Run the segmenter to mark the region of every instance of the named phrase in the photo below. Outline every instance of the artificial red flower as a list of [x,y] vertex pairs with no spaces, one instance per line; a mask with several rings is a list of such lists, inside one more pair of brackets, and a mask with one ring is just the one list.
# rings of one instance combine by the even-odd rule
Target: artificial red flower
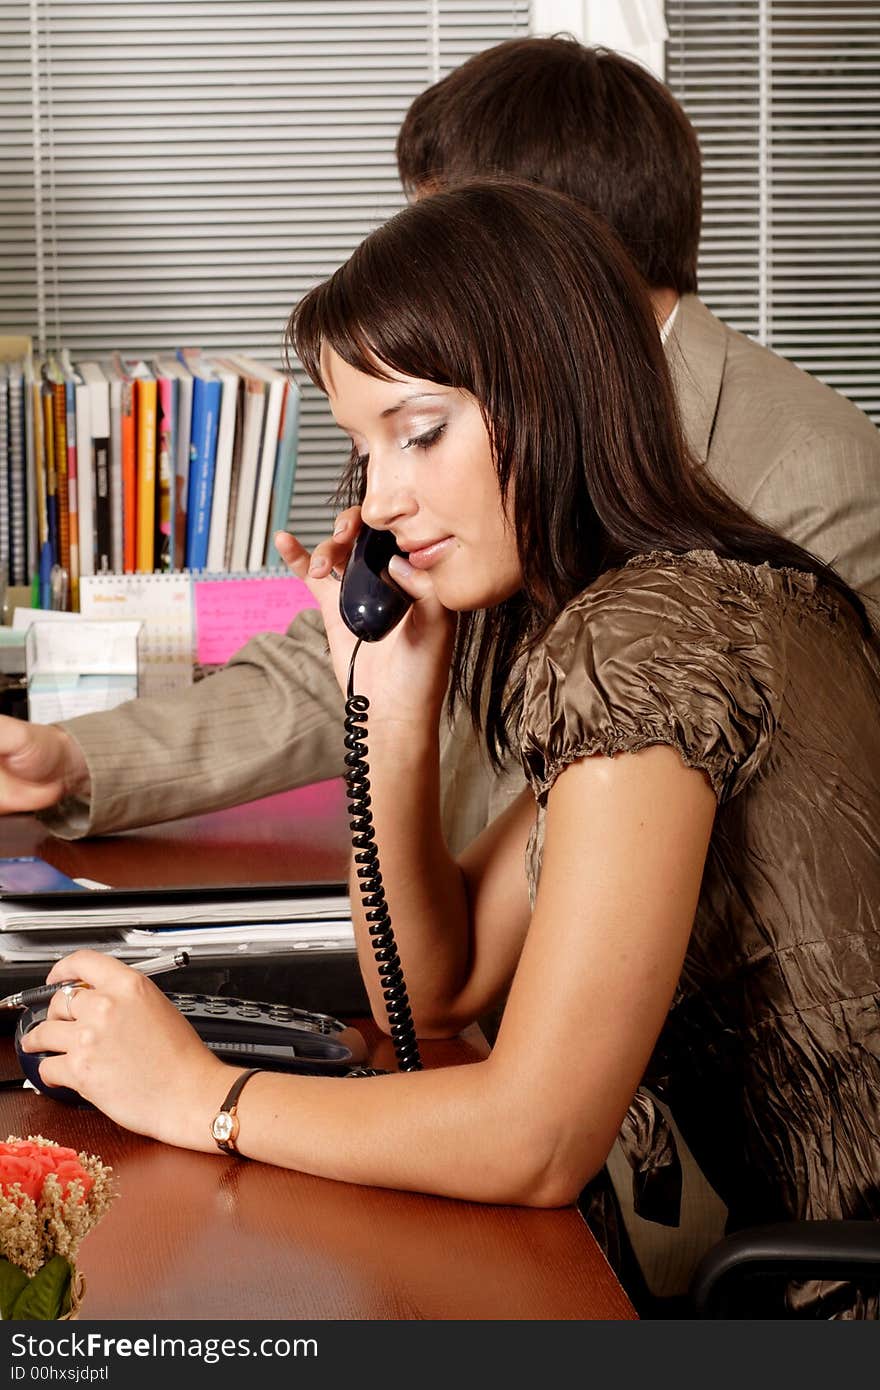
[[8,1153],[0,1156],[0,1191],[13,1198],[15,1194],[10,1190],[15,1183],[19,1184],[22,1193],[36,1202],[40,1200],[45,1174],[43,1166],[29,1155],[23,1154]]
[[81,1202],[87,1196],[94,1182],[94,1178],[84,1170],[75,1156],[72,1160],[64,1161],[56,1165],[54,1170],[65,1194],[72,1182],[77,1181],[82,1184],[82,1191]]
[[50,1172],[56,1175],[65,1194],[73,1181],[80,1181],[83,1190],[82,1201],[91,1189],[94,1179],[82,1166],[76,1151],[59,1146],[37,1144],[31,1141],[0,1143],[0,1191],[9,1196],[15,1195],[9,1190],[17,1182],[24,1194],[39,1204],[45,1179]]

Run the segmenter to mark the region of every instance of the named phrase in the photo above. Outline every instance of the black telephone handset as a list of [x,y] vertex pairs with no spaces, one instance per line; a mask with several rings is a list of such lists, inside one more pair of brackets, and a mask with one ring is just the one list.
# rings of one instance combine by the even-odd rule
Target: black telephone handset
[[390,532],[363,527],[358,536],[341,581],[340,612],[344,622],[358,639],[350,660],[344,722],[349,816],[357,879],[379,977],[398,1068],[402,1071],[419,1071],[422,1065],[402,967],[386,901],[372,818],[367,750],[367,730],[370,700],[354,691],[354,669],[361,641],[378,642],[401,621],[413,599],[394,583],[387,566],[393,554],[402,554]]
[[363,527],[359,533],[342,578],[340,592],[340,614],[351,632],[359,639],[370,642],[381,640],[403,617],[413,599],[394,582],[387,569],[391,556],[403,554],[390,532]]

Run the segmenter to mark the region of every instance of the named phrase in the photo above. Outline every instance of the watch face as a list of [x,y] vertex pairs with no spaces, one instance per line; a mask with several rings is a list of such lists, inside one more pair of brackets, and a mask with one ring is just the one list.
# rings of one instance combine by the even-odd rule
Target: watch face
[[217,1142],[229,1142],[233,1137],[236,1129],[235,1118],[229,1112],[221,1112],[215,1116],[212,1125],[212,1135]]

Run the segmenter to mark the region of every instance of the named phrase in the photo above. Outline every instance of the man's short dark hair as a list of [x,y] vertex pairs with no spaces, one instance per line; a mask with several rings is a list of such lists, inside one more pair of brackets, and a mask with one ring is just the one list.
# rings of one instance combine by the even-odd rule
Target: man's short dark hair
[[530,180],[568,194],[603,216],[616,232],[650,287],[695,292],[701,211],[701,172],[698,140],[690,121],[668,88],[638,63],[606,49],[584,46],[569,37],[512,40],[480,52],[415,98],[405,118],[397,140],[398,165],[403,185],[410,194],[447,186],[462,178],[498,173]]

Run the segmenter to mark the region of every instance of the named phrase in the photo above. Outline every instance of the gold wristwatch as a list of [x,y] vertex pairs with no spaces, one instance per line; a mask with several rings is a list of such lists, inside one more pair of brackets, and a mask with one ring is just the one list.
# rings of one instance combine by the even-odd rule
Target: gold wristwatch
[[240,1095],[246,1083],[263,1069],[255,1068],[241,1073],[236,1079],[211,1123],[211,1134],[220,1150],[228,1154],[238,1154],[236,1143],[238,1137],[240,1124],[237,1112],[237,1106]]

